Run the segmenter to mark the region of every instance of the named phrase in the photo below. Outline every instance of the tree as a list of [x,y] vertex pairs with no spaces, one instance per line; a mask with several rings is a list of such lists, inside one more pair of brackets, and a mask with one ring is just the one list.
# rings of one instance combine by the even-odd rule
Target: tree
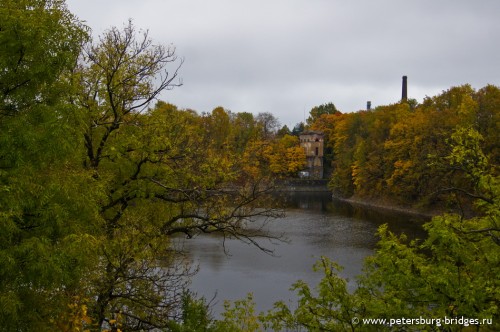
[[270,206],[258,211],[253,209],[269,189],[263,181],[242,178],[230,150],[224,148],[228,138],[230,117],[222,108],[218,108],[208,117],[201,117],[190,111],[178,110],[175,106],[160,102],[151,108],[151,103],[162,91],[180,85],[174,82],[180,65],[174,66],[173,75],[166,72],[167,66],[176,61],[174,49],[153,45],[146,32],[138,33],[130,22],[121,30],[114,28],[108,30],[97,44],[88,45],[79,70],[81,90],[77,102],[86,114],[83,164],[93,175],[95,186],[100,190],[99,216],[102,221],[99,231],[98,264],[87,276],[86,294],[89,301],[89,315],[100,329],[117,324],[131,330],[167,328],[172,320],[179,319],[181,300],[191,270],[181,256],[172,249],[172,235],[182,233],[191,238],[200,233],[218,232],[258,246],[264,250],[255,239],[261,231],[247,231],[246,224],[255,215],[276,216],[280,214]]
[[486,155],[489,155],[492,163],[500,164],[500,148],[497,142],[500,142],[500,113],[498,110],[498,105],[500,105],[500,88],[492,85],[487,85],[478,91],[475,97],[476,102],[478,103],[478,107],[476,115],[475,124],[478,132],[483,136],[485,145],[483,149]]
[[231,142],[237,154],[242,154],[247,146],[248,143],[258,135],[256,122],[252,113],[244,112],[233,114],[231,121],[232,134],[231,135]]
[[[114,28],[107,31],[97,43],[87,42],[87,29],[67,10],[63,1],[7,0],[0,4],[0,63],[2,70],[0,77],[0,229],[0,330],[39,331],[125,328],[129,330],[166,328],[172,320],[179,318],[182,294],[192,270],[183,257],[173,249],[171,238],[180,232],[190,238],[200,233],[218,232],[225,236],[235,237],[266,250],[254,239],[265,234],[259,229],[250,231],[246,227],[252,216],[277,216],[281,213],[261,198],[269,191],[268,184],[260,178],[247,179],[238,172],[242,166],[233,157],[234,150],[221,150],[217,141],[227,141],[230,132],[218,122],[212,125],[222,133],[215,138],[204,131],[204,119],[194,112],[163,103],[150,108],[161,92],[180,85],[176,80],[180,65],[173,48],[153,44],[146,31],[138,33],[130,22],[121,30]],[[214,117],[230,121],[228,113],[216,111]],[[242,150],[249,137],[242,137]],[[166,72],[171,63],[174,71]]]
[[277,136],[282,137],[286,135],[291,135],[291,132],[287,125],[285,125],[280,129],[278,130],[277,135]]
[[[486,123],[483,118],[495,119],[494,103],[498,89],[491,87],[476,92],[468,85],[453,87],[437,96],[426,98],[422,104],[413,106],[407,103],[380,106],[373,110],[344,114],[323,114],[310,128],[325,132],[325,146],[333,168],[330,186],[336,195],[347,197],[354,195],[368,198],[385,199],[395,204],[427,206],[431,205],[441,208],[460,208],[457,201],[448,193],[435,190],[440,186],[447,186],[446,182],[458,181],[461,177],[456,175],[446,176],[447,172],[438,161],[448,153],[446,142],[457,125],[470,126],[487,135],[482,143],[483,150],[492,158],[497,158],[496,139],[493,121]],[[470,208],[470,201],[461,203]]]
[[340,113],[332,102],[328,103],[313,107],[310,112],[310,114],[306,121],[307,125],[308,126],[312,126],[322,115],[329,114],[336,114]]
[[[81,70],[81,83],[82,93],[79,99],[80,105],[88,111],[88,126],[85,141],[89,167],[98,168],[99,164],[105,155],[106,144],[113,132],[118,131],[122,125],[132,123],[137,114],[145,110],[158,96],[164,90],[181,84],[175,82],[180,64],[171,75],[165,69],[166,65],[177,60],[174,49],[152,44],[147,32],[143,32],[141,37],[137,38],[135,29],[130,21],[122,32],[115,28],[110,29],[101,39],[99,44],[90,44],[86,47]],[[156,76],[161,77],[157,84],[154,80]]]
[[304,149],[299,144],[299,139],[295,136],[289,135],[285,135],[272,143],[269,150],[266,155],[269,161],[269,167],[271,172],[277,176],[283,177],[296,176],[299,171],[304,169],[306,165],[306,157]]
[[227,111],[222,107],[216,107],[212,112],[206,119],[204,122],[215,147],[221,150],[228,149],[231,128],[230,125],[230,117]]
[[262,112],[257,115],[256,120],[257,123],[260,127],[262,131],[262,137],[265,139],[269,139],[274,136],[274,135],[277,131],[280,125],[279,120],[272,114],[268,112]]
[[61,79],[68,69],[74,66],[75,58],[79,54],[82,42],[87,38],[87,28],[72,15],[66,8],[64,1],[18,0],[4,0],[0,6],[0,47],[2,51],[0,58],[0,91],[1,95],[0,106],[0,116],[15,114],[33,105],[50,104],[56,102],[59,92],[64,92],[65,87]]
[[[407,243],[404,237],[397,237],[383,228],[379,231],[382,238],[377,255],[369,261],[367,277],[362,280],[364,296],[369,296],[372,302],[367,309],[380,317],[387,317],[391,314],[400,315],[425,315],[433,317],[467,317],[492,320],[493,324],[498,324],[498,306],[500,299],[498,276],[500,266],[498,254],[500,229],[499,224],[500,202],[498,201],[500,189],[496,166],[489,164],[488,160],[482,152],[479,144],[481,137],[475,130],[468,128],[457,128],[450,139],[451,154],[445,159],[452,168],[462,170],[466,179],[474,184],[475,192],[470,192],[460,188],[453,189],[457,194],[473,197],[479,213],[474,217],[468,218],[458,214],[449,214],[436,217],[424,226],[429,235],[422,243],[414,242]],[[495,330],[495,325],[487,327]]]
[[223,320],[216,321],[211,325],[218,331],[226,332],[237,331],[243,331],[252,332],[263,331],[259,316],[255,312],[255,304],[253,301],[253,296],[250,292],[244,300],[238,300],[233,303],[225,301],[224,305]]
[[2,1],[0,8],[0,128],[0,258],[0,331],[45,331],[56,330],[59,323],[68,315],[69,307],[79,301],[78,296],[79,282],[87,269],[93,262],[91,254],[94,242],[92,229],[96,222],[93,191],[88,188],[89,174],[82,170],[78,147],[81,142],[78,129],[81,125],[80,113],[67,101],[75,90],[70,79],[82,44],[87,37],[87,29],[66,8],[63,1]]
[[295,125],[292,131],[292,135],[297,136],[298,136],[305,130],[305,126],[303,122],[300,122]]

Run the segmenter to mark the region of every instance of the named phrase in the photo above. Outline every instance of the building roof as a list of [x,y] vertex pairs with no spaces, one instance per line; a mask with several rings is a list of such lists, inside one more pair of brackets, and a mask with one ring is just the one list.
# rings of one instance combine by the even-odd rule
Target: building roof
[[301,133],[300,132],[300,136],[305,135],[323,135],[323,132],[319,131],[315,131],[307,130],[309,131],[305,131]]

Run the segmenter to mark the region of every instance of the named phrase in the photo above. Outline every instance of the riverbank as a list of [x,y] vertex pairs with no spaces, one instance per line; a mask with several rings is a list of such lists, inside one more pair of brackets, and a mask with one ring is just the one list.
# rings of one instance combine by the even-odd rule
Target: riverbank
[[373,208],[383,210],[400,213],[412,215],[420,217],[431,218],[435,216],[440,215],[446,211],[436,209],[432,210],[398,205],[396,203],[372,199],[368,199],[355,197],[347,198],[343,198],[332,196],[334,200],[337,200],[342,202],[346,202],[350,204],[369,208]]
[[[335,200],[348,203],[360,207],[383,210],[417,216],[431,219],[433,217],[448,212],[443,208],[420,208],[413,206],[399,204],[393,201],[378,199],[359,197],[355,197],[346,198],[338,197],[332,194],[332,198]],[[283,180],[276,184],[276,188],[274,190],[279,193],[287,193],[285,192],[296,193],[306,192],[313,193],[332,193],[328,186],[328,180],[320,179],[286,179],[288,180]]]

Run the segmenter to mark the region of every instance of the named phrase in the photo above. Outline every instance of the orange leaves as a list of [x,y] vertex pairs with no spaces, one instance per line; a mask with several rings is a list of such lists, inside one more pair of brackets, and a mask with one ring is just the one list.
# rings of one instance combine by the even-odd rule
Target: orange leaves
[[[482,147],[494,158],[499,154],[494,142],[498,142],[498,114],[500,95],[500,88],[489,86],[476,92],[468,84],[460,87],[454,87],[435,97],[426,98],[422,104],[401,103],[378,107],[371,111],[362,111],[353,113],[322,115],[320,121],[316,121],[311,127],[324,132],[327,139],[327,149],[331,149],[333,171],[330,183],[335,192],[345,196],[355,195],[385,198],[394,198],[411,204],[425,199],[441,187],[446,187],[446,166],[439,165],[438,161],[448,154],[450,148],[447,143],[456,127],[472,127],[485,137]],[[458,175],[451,173],[451,178]]]
[[298,138],[296,136],[286,135],[279,140],[267,141],[256,140],[249,142],[242,158],[242,167],[243,171],[253,177],[265,175],[290,176],[296,175],[298,171],[302,170],[305,166],[305,153],[303,148],[299,146]]

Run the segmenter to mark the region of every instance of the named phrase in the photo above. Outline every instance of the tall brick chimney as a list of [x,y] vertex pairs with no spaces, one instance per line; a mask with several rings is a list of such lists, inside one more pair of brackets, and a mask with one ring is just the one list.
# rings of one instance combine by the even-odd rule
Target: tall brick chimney
[[407,100],[407,76],[403,76],[402,79],[402,96],[401,100],[402,102],[406,102]]

